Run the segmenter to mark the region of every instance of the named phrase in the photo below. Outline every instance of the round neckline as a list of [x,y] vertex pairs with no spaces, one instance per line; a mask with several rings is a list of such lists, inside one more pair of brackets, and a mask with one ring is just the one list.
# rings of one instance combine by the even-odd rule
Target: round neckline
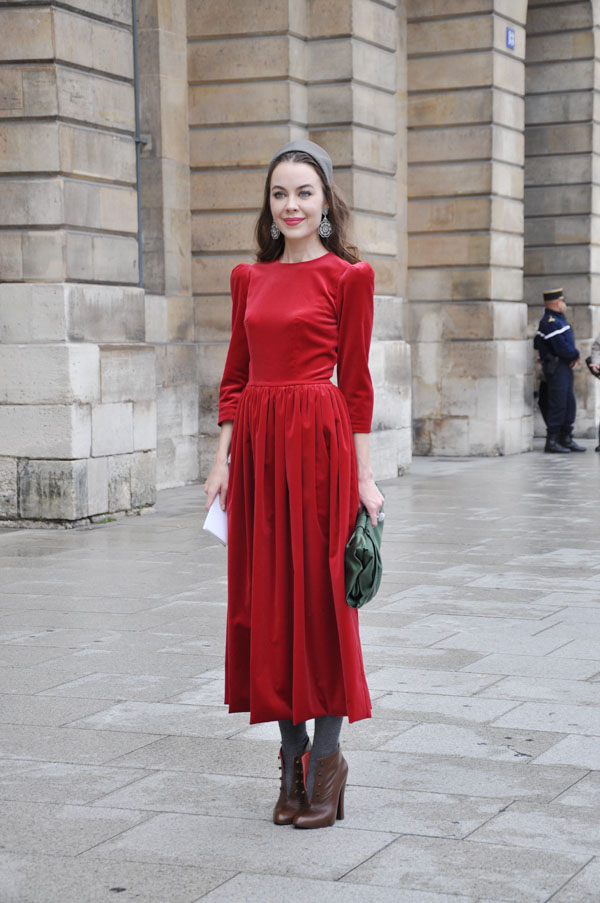
[[308,260],[292,262],[284,262],[280,259],[278,259],[274,262],[287,267],[288,266],[294,266],[314,263],[321,260],[329,256],[334,252],[326,252],[326,253],[315,258]]

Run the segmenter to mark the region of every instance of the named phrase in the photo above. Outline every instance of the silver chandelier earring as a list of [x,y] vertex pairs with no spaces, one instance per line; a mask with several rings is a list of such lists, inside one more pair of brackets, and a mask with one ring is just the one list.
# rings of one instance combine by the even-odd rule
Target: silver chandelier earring
[[274,221],[273,221],[270,228],[270,233],[273,240],[275,240],[279,238],[281,233]]
[[333,228],[332,225],[327,218],[328,208],[323,211],[323,216],[318,228],[318,233],[320,237],[326,239],[330,237],[333,232]]

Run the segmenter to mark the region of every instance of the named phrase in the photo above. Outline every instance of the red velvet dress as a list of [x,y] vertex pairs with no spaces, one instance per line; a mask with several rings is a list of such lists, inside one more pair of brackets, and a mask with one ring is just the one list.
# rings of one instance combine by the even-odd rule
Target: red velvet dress
[[[325,715],[347,715],[350,721],[370,717],[371,706],[363,665],[358,626],[358,612],[346,605],[344,579],[344,547],[353,529],[359,503],[353,432],[370,432],[374,394],[367,364],[373,317],[373,271],[365,261],[352,265],[330,252],[315,260],[293,264],[275,262],[237,265],[231,276],[233,307],[232,336],[220,391],[219,421],[233,420],[228,502],[228,604],[224,699],[231,712],[250,711],[250,723],[290,719],[296,722]],[[330,381],[336,362],[339,388]]]

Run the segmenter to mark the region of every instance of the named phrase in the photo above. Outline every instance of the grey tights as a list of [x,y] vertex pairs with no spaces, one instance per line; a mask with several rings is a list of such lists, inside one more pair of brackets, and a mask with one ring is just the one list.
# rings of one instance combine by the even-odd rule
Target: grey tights
[[[311,799],[314,786],[314,781],[318,759],[324,758],[332,754],[338,747],[343,718],[339,716],[326,715],[315,719],[315,728],[313,744],[310,757],[306,785],[309,799]],[[293,759],[304,752],[308,738],[305,721],[294,725],[291,720],[279,721],[282,743],[282,752],[286,777],[287,790],[290,794],[293,768]]]

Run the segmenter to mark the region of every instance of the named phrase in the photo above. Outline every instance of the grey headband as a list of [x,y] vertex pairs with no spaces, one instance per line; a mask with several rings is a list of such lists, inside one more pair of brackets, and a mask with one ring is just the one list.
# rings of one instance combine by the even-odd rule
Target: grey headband
[[322,171],[329,185],[333,185],[333,166],[332,161],[328,153],[321,147],[312,141],[305,139],[299,139],[289,142],[281,148],[280,148],[270,161],[269,168],[278,158],[287,153],[296,151],[307,154],[312,157]]

